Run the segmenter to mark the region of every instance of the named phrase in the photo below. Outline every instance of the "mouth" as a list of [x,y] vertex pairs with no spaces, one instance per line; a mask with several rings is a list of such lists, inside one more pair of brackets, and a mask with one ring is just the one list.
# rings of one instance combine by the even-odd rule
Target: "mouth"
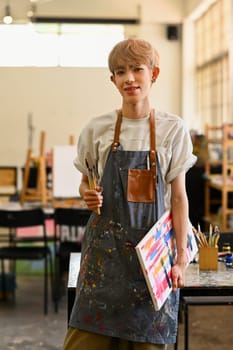
[[137,86],[131,86],[129,87],[124,88],[124,92],[125,91],[128,93],[133,93],[140,88]]

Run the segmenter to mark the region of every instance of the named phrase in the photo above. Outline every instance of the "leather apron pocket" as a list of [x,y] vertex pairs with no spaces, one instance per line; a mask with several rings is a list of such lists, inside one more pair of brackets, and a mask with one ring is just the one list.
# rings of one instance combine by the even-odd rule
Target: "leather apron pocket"
[[155,201],[155,176],[154,172],[150,169],[128,169],[127,193],[127,200],[130,202],[143,202],[150,203]]

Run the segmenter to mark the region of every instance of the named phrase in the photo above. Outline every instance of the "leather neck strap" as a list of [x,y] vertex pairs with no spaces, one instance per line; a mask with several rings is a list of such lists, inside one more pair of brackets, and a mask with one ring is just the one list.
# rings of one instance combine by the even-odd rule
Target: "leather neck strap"
[[112,145],[112,151],[115,152],[116,152],[119,145],[119,139],[120,131],[122,120],[122,112],[121,110],[117,110],[117,113],[118,115],[115,127],[114,141]]
[[155,121],[155,113],[153,108],[150,113],[150,162],[151,168],[155,175],[155,179],[156,177],[156,138]]

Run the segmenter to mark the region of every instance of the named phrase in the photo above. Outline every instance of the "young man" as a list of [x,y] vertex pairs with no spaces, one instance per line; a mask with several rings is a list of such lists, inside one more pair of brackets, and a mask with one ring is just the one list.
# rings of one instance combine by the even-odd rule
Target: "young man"
[[[159,73],[159,55],[149,42],[138,39],[128,39],[117,44],[112,50],[109,56],[109,68],[111,72],[111,80],[115,85],[122,97],[121,109],[93,119],[82,132],[78,144],[78,154],[75,163],[77,167],[83,174],[80,192],[88,208],[94,210],[87,226],[82,245],[82,258],[76,297],[63,350],[129,350],[146,350],[165,349],[166,345],[176,341],[179,294],[179,288],[184,285],[185,277],[188,222],[188,203],[185,188],[185,172],[195,163],[195,158],[192,154],[192,145],[189,133],[179,117],[155,110],[152,106],[149,97],[151,88]],[[170,207],[172,211],[173,222],[177,243],[177,259],[172,271],[173,291],[160,311],[155,311],[135,252],[135,246],[162,214]],[[89,188],[87,164],[97,167],[97,161],[101,184],[93,190]]]

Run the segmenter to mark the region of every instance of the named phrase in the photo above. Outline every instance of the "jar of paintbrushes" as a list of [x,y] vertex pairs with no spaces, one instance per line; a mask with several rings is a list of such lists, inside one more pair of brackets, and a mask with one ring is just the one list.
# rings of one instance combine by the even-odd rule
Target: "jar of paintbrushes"
[[202,270],[217,270],[218,268],[218,243],[220,236],[220,234],[218,226],[213,227],[210,223],[209,231],[208,235],[203,233],[200,228],[200,225],[198,225],[198,230],[194,231],[198,242],[199,252],[199,269]]

